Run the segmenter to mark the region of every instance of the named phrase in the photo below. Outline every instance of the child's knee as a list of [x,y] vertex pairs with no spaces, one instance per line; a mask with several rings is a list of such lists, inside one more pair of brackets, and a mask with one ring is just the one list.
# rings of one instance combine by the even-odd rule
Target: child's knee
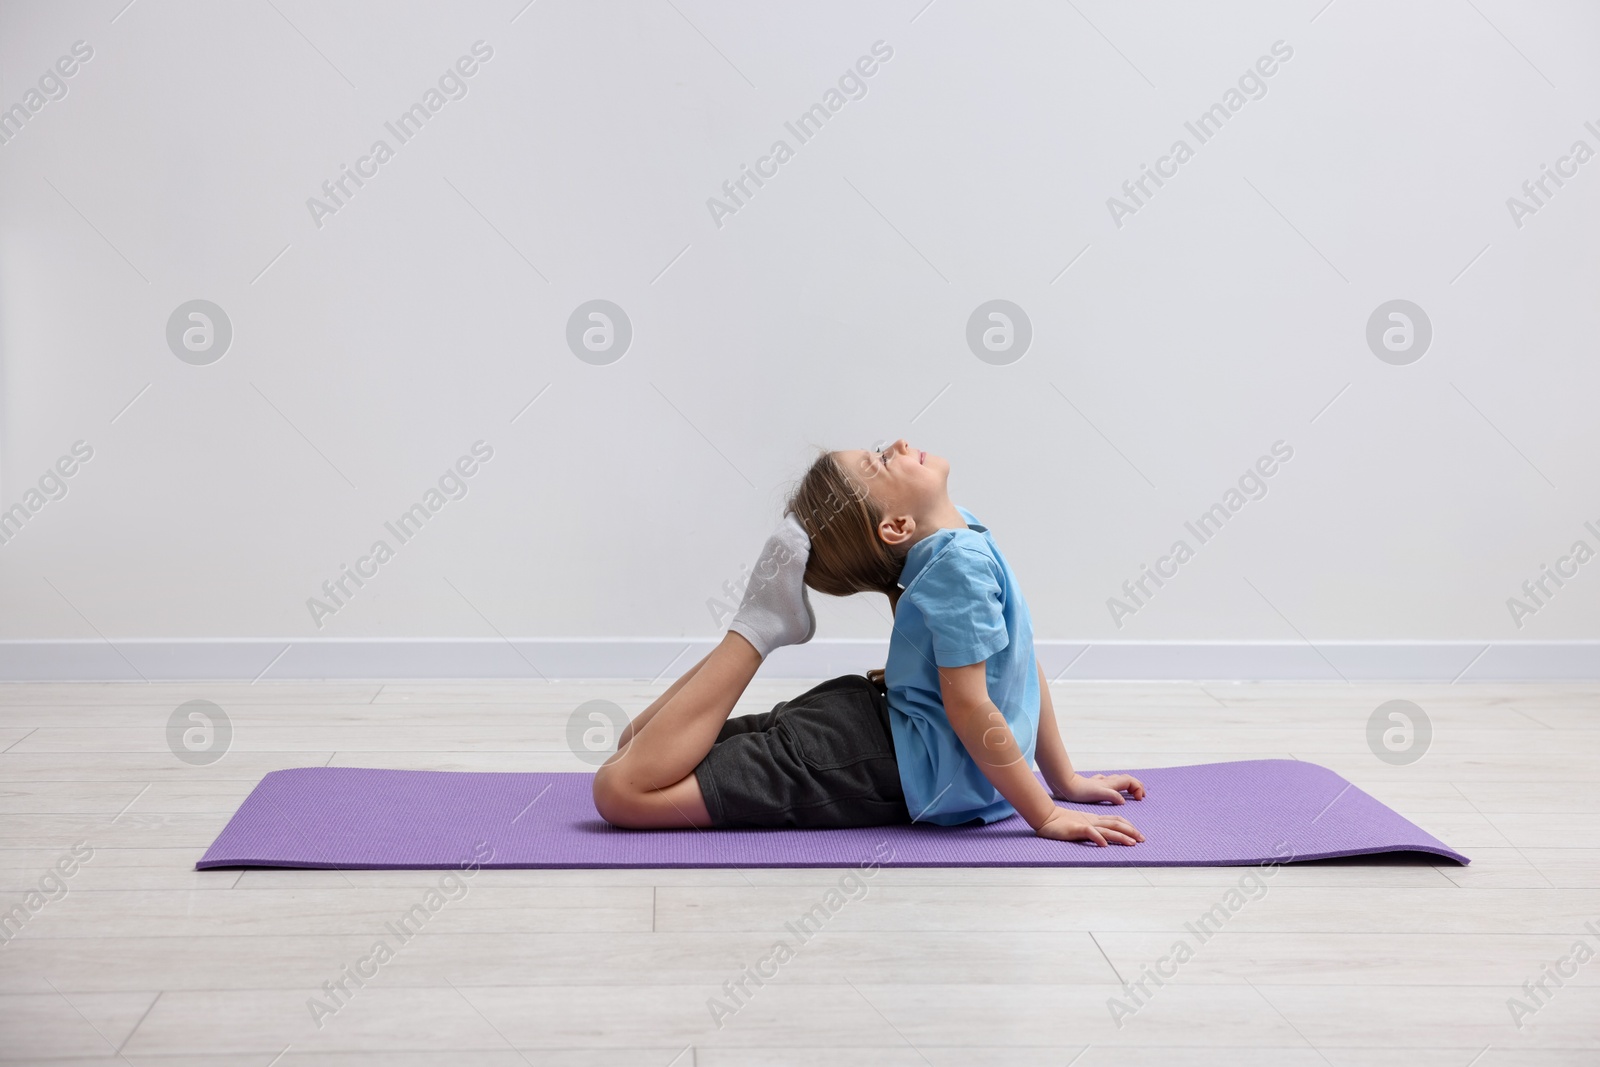
[[607,823],[623,828],[635,828],[638,815],[638,796],[608,764],[600,768],[595,775],[592,788],[596,810]]

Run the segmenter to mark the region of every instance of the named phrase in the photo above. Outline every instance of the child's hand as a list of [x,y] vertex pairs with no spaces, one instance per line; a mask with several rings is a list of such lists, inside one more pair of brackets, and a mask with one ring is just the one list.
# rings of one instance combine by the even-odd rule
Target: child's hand
[[1057,808],[1036,831],[1037,836],[1060,841],[1090,841],[1101,847],[1108,844],[1133,845],[1146,839],[1131,823],[1119,816],[1104,816],[1075,811],[1063,808]]
[[1145,798],[1145,788],[1142,782],[1128,774],[1098,774],[1088,777],[1074,773],[1065,785],[1052,789],[1052,794],[1056,799],[1079,803],[1100,803],[1123,804],[1125,792],[1137,801]]

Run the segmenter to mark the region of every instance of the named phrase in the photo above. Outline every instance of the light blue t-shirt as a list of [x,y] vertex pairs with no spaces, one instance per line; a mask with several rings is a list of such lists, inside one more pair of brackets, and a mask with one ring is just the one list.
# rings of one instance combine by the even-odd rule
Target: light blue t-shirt
[[1029,767],[1035,752],[1040,700],[1030,613],[1013,574],[989,532],[969,511],[957,508],[969,528],[940,530],[914,544],[907,554],[885,672],[888,709],[899,772],[911,818],[946,826],[974,820],[994,822],[1016,811],[990,783],[954,731],[944,709],[936,667],[957,667],[985,661],[989,697],[1005,717]]

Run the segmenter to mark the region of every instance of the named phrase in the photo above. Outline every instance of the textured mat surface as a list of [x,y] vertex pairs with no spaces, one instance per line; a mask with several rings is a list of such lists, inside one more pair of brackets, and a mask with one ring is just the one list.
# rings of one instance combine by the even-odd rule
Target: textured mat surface
[[1130,819],[1148,838],[1136,847],[1103,847],[1040,840],[1019,817],[986,826],[942,827],[915,825],[820,831],[622,831],[604,824],[592,806],[589,773],[476,773],[337,768],[290,769],[271,772],[255,787],[196,868],[244,866],[359,869],[456,867],[473,861],[492,868],[847,867],[871,860],[891,866],[1222,866],[1408,851],[1431,853],[1465,863],[1469,860],[1325,767],[1293,760],[1267,760],[1134,770],[1147,787],[1148,799],[1119,807],[1066,805],[1084,810],[1115,811]]

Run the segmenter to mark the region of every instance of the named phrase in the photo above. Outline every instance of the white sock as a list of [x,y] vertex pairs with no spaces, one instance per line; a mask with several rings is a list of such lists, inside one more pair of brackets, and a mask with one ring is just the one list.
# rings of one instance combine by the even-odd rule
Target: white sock
[[777,647],[808,642],[815,633],[815,619],[803,579],[810,548],[808,536],[795,515],[789,512],[766,543],[754,569],[739,609],[728,628],[749,640],[764,660]]

